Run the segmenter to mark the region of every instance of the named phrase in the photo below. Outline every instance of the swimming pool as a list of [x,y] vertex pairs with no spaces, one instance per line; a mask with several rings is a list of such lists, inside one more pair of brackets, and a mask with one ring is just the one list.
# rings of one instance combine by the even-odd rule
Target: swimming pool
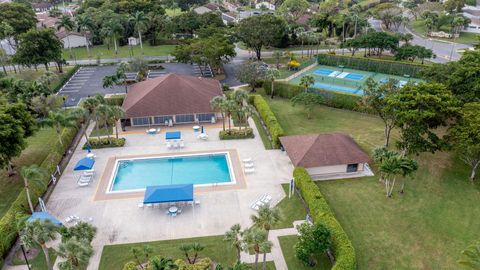
[[158,185],[187,184],[193,184],[196,186],[209,185],[230,184],[235,182],[234,175],[231,169],[229,153],[214,153],[212,154],[201,154],[163,157],[154,157],[116,160],[116,164],[109,188],[109,192],[119,192],[144,190],[147,186]]

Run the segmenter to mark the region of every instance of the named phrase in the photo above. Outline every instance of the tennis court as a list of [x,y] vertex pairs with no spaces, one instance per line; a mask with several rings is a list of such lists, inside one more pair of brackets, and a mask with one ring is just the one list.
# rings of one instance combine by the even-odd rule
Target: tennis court
[[380,83],[385,83],[390,79],[394,79],[398,81],[398,85],[402,86],[411,81],[417,83],[422,81],[420,79],[412,78],[405,76],[398,76],[364,71],[339,67],[318,65],[315,69],[308,71],[288,82],[295,84],[300,84],[301,78],[307,75],[312,75],[315,79],[314,88],[319,88],[328,90],[360,95],[364,95],[362,89],[365,82],[369,77]]

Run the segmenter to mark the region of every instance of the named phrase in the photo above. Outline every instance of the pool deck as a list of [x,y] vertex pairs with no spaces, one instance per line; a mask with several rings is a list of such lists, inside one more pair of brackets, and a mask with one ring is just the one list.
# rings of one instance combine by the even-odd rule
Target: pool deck
[[[217,235],[222,234],[237,222],[244,227],[251,225],[250,216],[254,211],[249,206],[265,193],[273,197],[272,204],[278,203],[285,195],[280,183],[288,183],[292,175],[293,167],[287,155],[279,150],[265,150],[252,119],[250,125],[254,129],[255,139],[219,141],[218,133],[221,129],[221,124],[205,126],[210,138],[206,141],[197,139],[191,127],[186,125],[169,128],[167,130],[181,130],[186,148],[172,150],[166,148],[164,128],[159,135],[146,135],[144,130],[132,130],[119,134],[127,139],[125,147],[93,150],[96,156],[95,163],[96,176],[90,186],[81,188],[77,186],[73,170],[75,163],[86,155],[86,151],[81,149],[84,138],[75,151],[71,160],[47,203],[47,209],[62,221],[71,214],[86,219],[92,218],[92,224],[99,229],[93,243],[95,252],[87,269],[98,269],[103,245],[140,242]],[[110,174],[109,160],[117,156],[178,154],[192,152],[227,151],[233,150],[237,152],[237,162],[248,157],[253,159],[256,172],[245,175],[241,167],[236,171],[245,179],[240,186],[226,189],[218,187],[195,190],[195,196],[201,203],[193,209],[191,206],[185,206],[182,213],[176,217],[166,216],[166,207],[139,209],[138,204],[143,201],[143,194],[105,200],[99,200],[96,194],[102,191],[102,178],[104,174]]]

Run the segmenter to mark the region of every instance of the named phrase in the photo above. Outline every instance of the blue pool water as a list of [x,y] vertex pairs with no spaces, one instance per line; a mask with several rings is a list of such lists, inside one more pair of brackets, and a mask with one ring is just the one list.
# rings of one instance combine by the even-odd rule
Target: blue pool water
[[227,154],[218,154],[191,156],[168,157],[126,160],[120,160],[117,164],[116,171],[110,191],[122,191],[140,189],[144,189],[148,186],[159,185],[184,184],[196,184],[223,183],[232,182],[227,158]]
[[345,77],[346,79],[357,80],[361,80],[365,77],[363,75],[359,74],[350,73],[346,76]]
[[342,92],[360,95],[363,95],[363,91],[361,89],[357,89],[348,87],[338,86],[329,84],[319,83],[315,83],[313,86],[317,88],[319,88],[329,90]]
[[323,76],[327,76],[333,72],[333,70],[325,69],[318,69],[313,72],[314,74]]

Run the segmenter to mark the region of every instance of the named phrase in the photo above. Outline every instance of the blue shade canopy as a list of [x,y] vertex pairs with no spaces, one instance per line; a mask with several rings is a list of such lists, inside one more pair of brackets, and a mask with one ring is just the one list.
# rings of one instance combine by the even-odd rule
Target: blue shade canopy
[[74,168],[74,171],[91,170],[95,162],[94,159],[85,157],[78,161]]
[[180,139],[181,137],[181,132],[179,131],[175,131],[171,132],[166,132],[166,140],[176,139]]
[[183,184],[181,185],[170,185],[152,186],[148,186],[145,193],[144,198],[144,203],[147,204],[154,203],[158,203],[188,201],[193,201],[193,184]]
[[49,213],[47,212],[33,212],[31,216],[29,217],[27,221],[30,222],[37,220],[49,220],[54,224],[58,225],[62,225],[62,223],[56,218]]

